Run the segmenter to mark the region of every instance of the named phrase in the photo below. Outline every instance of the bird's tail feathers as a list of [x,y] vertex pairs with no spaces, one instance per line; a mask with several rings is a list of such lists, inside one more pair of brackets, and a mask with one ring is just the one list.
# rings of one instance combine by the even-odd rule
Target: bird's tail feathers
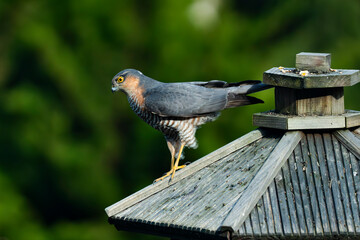
[[226,108],[231,108],[246,105],[261,103],[263,103],[263,101],[262,100],[255,97],[249,96],[242,94],[229,93],[228,96],[228,101],[225,107]]
[[[244,83],[238,86],[228,88],[229,90],[229,92],[237,94],[249,94],[257,92],[268,89],[273,87],[273,86],[262,83],[258,81],[253,81],[249,80],[251,81],[242,81],[246,83]],[[242,83],[241,81],[240,83]]]

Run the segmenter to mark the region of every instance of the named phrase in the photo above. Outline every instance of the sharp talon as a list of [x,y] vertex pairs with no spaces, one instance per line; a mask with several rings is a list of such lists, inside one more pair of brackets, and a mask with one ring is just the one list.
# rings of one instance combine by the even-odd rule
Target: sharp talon
[[191,162],[187,162],[183,164],[186,166],[190,164],[191,164]]

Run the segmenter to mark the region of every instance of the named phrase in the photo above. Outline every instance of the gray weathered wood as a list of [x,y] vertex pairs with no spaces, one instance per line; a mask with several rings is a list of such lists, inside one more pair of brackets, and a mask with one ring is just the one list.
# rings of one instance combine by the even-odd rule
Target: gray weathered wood
[[346,172],[343,162],[343,157],[341,152],[340,145],[338,141],[335,136],[332,136],[331,140],[332,140],[334,152],[336,167],[339,181],[339,185],[342,198],[342,202],[344,209],[345,218],[346,222],[344,224],[345,227],[347,227],[347,231],[350,232],[354,232],[355,230],[353,222],[349,196],[349,191],[347,185],[347,180],[345,176],[345,170]]
[[[349,152],[350,159],[351,163],[351,166],[353,174],[354,182],[356,193],[358,203],[360,204],[360,168],[359,161],[360,159],[355,156],[350,150]],[[360,212],[360,209],[359,210]]]
[[338,130],[334,132],[334,135],[358,158],[360,159],[360,139],[356,137],[353,133],[348,130]]
[[329,219],[327,210],[327,206],[325,200],[324,193],[322,187],[322,179],[321,174],[319,168],[320,165],[318,160],[318,154],[316,151],[314,138],[313,134],[307,134],[307,139],[309,148],[309,152],[311,160],[312,175],[313,175],[315,186],[316,192],[315,199],[318,203],[320,212],[321,220],[323,231],[328,233],[331,232],[329,223]]
[[116,203],[106,208],[105,210],[108,216],[112,216],[121,211],[164,189],[189,176],[203,168],[217,161],[221,158],[248,144],[257,140],[264,136],[266,131],[262,129],[257,129],[245,135],[222,147],[200,159],[178,172],[170,183],[167,179],[164,180],[151,185],[139,191]]
[[328,133],[324,133],[323,138],[325,149],[326,156],[327,160],[327,164],[329,176],[329,183],[325,183],[325,184],[329,184],[331,191],[333,195],[334,202],[336,214],[336,219],[338,227],[339,233],[342,234],[347,233],[346,222],[344,215],[344,208],[341,199],[338,197],[342,195],[341,194],[339,187],[339,179],[337,173],[335,159],[333,146],[331,138],[331,135]]
[[356,198],[355,181],[354,183],[353,175],[352,166],[349,153],[347,149],[344,146],[340,145],[341,154],[343,158],[347,187],[349,193],[349,197],[351,208],[353,220],[354,222],[355,232],[360,232],[360,214],[359,209],[360,211],[359,204]]
[[[284,182],[283,178],[284,178],[283,174],[282,169],[281,169],[278,174],[275,178],[276,187],[276,191],[278,196],[278,201],[280,210],[281,218],[281,223],[283,227],[283,231],[285,236],[289,236],[292,235],[292,227],[290,221],[290,215],[288,209],[287,199],[286,198]],[[285,164],[283,166],[287,164],[285,162]]]
[[280,141],[261,168],[257,173],[250,183],[246,189],[222,223],[222,230],[227,230],[236,231],[242,224],[267,188],[280,169],[295,147],[299,142],[303,135],[302,132],[296,131],[285,133]]
[[307,182],[305,174],[306,166],[304,161],[303,163],[303,159],[301,149],[301,144],[298,144],[294,150],[295,161],[297,166],[297,172],[299,183],[301,193],[302,201],[303,208],[305,216],[305,220],[307,228],[307,233],[310,235],[315,235],[314,227],[312,221],[313,217],[311,212],[311,208],[309,199],[309,195],[307,187]]
[[331,61],[331,54],[327,53],[314,53],[302,52],[297,54],[296,55],[296,68],[300,69],[301,70],[307,70],[311,72],[328,72],[330,71]]
[[259,218],[259,221],[261,233],[263,235],[268,235],[267,223],[266,218],[264,207],[263,196],[256,205]]
[[290,173],[293,189],[294,197],[295,209],[297,213],[299,226],[301,236],[302,235],[306,235],[307,233],[306,223],[305,220],[306,220],[305,215],[303,209],[301,196],[301,192],[297,175],[297,165],[296,165],[294,153],[292,154],[291,154],[288,161],[289,161],[289,167]]
[[287,130],[292,130],[315,129],[332,129],[345,128],[345,116],[340,115],[334,116],[294,116],[279,114],[272,112],[266,112],[262,113],[257,113],[253,114],[253,125],[257,126]]
[[273,211],[272,210],[270,196],[269,189],[267,189],[262,197],[263,200],[266,217],[266,221],[268,229],[268,231],[270,235],[274,235],[275,233],[275,227]]
[[292,228],[293,235],[298,236],[300,236],[300,231],[299,227],[298,218],[295,206],[294,191],[293,184],[292,186],[290,175],[289,165],[289,161],[288,161],[283,165],[282,169],[284,178],[284,182],[286,190],[286,195],[288,203],[290,219],[291,220]]
[[[349,70],[339,69],[335,72],[328,73],[322,74],[309,74],[306,76],[302,76],[297,73],[290,72],[288,73],[283,73],[278,67],[274,67],[264,72],[263,77],[263,82],[270,85],[275,86],[283,87],[300,89],[311,88],[322,88],[352,86],[360,82],[360,74],[359,70]],[[295,70],[294,68],[289,70]]]
[[[303,137],[301,141],[302,159],[303,157],[306,178],[307,186],[308,186],[307,193],[309,194],[311,210],[313,218],[314,223],[313,221],[314,227],[316,232],[314,233],[317,235],[322,235],[323,233],[323,229],[319,207],[319,203],[322,202],[318,199],[322,199],[322,194],[318,198],[316,192],[314,176],[319,177],[314,174],[318,174],[318,170],[313,172],[312,167],[312,161],[315,161],[314,164],[318,161],[314,158],[313,160],[310,158],[311,154],[310,149],[308,142],[307,137]],[[325,221],[324,224],[327,224],[327,221]],[[313,141],[312,144],[314,144]]]
[[255,207],[250,214],[251,223],[253,231],[254,236],[261,236],[261,232],[260,227],[258,216],[257,208]]
[[244,224],[247,236],[253,236],[253,227],[252,229],[250,218],[247,218],[244,223],[246,224]]
[[334,234],[338,234],[338,228],[336,215],[335,211],[335,207],[333,202],[332,193],[330,187],[331,179],[330,179],[326,163],[325,154],[324,144],[323,142],[322,135],[320,134],[314,134],[314,136],[316,147],[319,165],[321,179],[322,185],[322,191],[324,192],[325,202],[325,208],[327,211],[329,217],[328,217],[330,225],[330,232]]
[[273,179],[271,182],[271,183],[268,188],[269,189],[271,204],[271,206],[273,214],[275,230],[275,234],[278,235],[283,235],[282,226],[281,216],[280,213],[279,204],[277,196],[275,184]]
[[[346,128],[350,128],[360,126],[360,111],[350,110],[346,110],[345,114],[344,114],[346,122]],[[359,131],[360,133],[360,130]]]
[[343,153],[345,152],[347,153],[343,155],[347,158],[343,159],[345,160],[346,176],[348,180],[348,185],[351,203],[351,209],[353,213],[354,222],[356,231],[358,234],[360,231],[360,189],[359,164],[359,160],[356,159],[353,154],[349,153],[347,149],[342,146],[341,146]]

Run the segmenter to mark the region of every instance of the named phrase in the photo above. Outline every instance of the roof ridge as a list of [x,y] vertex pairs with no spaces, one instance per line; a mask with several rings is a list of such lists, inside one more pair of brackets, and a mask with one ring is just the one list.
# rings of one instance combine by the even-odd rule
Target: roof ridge
[[232,209],[228,214],[223,221],[220,231],[229,231],[233,232],[239,229],[266,190],[289,157],[304,135],[301,131],[290,131],[285,133],[262,166],[258,171],[234,205]]
[[346,129],[344,130],[338,130],[334,132],[335,137],[342,143],[343,143],[346,148],[351,152],[359,159],[360,159],[360,139],[355,136],[352,132]]

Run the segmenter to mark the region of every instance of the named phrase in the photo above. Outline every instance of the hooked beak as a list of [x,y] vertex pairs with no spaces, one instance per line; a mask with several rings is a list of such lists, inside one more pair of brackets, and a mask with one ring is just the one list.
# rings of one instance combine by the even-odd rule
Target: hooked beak
[[113,93],[119,90],[118,89],[117,87],[116,87],[112,87],[111,90]]

